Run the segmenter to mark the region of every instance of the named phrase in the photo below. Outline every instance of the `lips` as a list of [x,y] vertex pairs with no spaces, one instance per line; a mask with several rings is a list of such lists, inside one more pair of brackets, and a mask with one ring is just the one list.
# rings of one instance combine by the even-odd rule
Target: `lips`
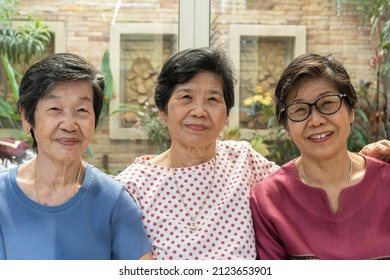
[[208,129],[208,126],[201,124],[187,124],[186,127],[187,127],[194,130],[204,130]]
[[59,138],[58,140],[61,144],[66,145],[74,145],[80,142],[79,141],[77,138]]
[[319,140],[329,136],[333,133],[331,132],[325,132],[327,133],[316,134],[309,137],[309,139],[315,140]]

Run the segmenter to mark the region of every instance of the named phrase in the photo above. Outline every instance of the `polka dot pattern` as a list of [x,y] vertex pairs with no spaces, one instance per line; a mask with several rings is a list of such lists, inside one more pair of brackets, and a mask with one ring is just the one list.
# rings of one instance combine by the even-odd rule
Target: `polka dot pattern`
[[[147,157],[140,157],[115,178],[125,183],[128,189],[138,202],[143,212],[143,221],[150,240],[155,258],[172,260],[187,259],[255,259],[256,255],[254,234],[249,202],[250,189],[258,182],[278,167],[274,163],[270,162],[253,150],[248,142],[242,141],[217,141],[217,158],[196,166],[179,168],[175,168],[176,185],[173,178],[172,169],[152,164]],[[192,217],[199,211],[204,199],[205,203],[196,220],[198,231],[190,231],[191,218],[184,205],[183,198]],[[213,181],[214,160],[218,160]],[[182,197],[178,191],[179,186]]]

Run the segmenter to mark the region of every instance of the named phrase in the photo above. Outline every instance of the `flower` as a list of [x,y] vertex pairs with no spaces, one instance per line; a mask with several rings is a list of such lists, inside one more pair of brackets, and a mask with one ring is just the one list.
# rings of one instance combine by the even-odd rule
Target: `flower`
[[248,108],[251,114],[255,114],[272,113],[273,109],[273,105],[271,93],[269,92],[264,92],[262,87],[257,85],[256,90],[257,94],[247,98],[243,101],[243,105]]
[[246,114],[246,118],[245,115],[243,121],[248,128],[267,128],[269,120],[273,117],[274,113],[273,99],[270,92],[265,92],[261,86],[256,86],[256,94],[243,100],[243,105],[245,108]]

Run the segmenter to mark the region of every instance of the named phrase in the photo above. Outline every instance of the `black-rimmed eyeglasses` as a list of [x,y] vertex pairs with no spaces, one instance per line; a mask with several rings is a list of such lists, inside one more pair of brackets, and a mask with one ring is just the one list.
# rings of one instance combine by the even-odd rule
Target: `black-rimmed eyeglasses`
[[344,94],[330,94],[328,95],[322,96],[312,103],[305,102],[301,101],[297,101],[290,104],[286,106],[281,109],[281,113],[286,112],[287,117],[292,121],[296,122],[300,122],[305,120],[311,115],[312,106],[315,106],[318,111],[323,114],[328,115],[334,114],[340,110],[342,103],[342,98],[344,98],[348,95]]

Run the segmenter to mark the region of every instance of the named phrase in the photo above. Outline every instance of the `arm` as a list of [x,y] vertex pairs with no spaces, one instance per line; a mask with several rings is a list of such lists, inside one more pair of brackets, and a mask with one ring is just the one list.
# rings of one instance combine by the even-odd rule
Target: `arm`
[[142,212],[128,192],[127,192],[123,186],[123,190],[118,200],[116,208],[113,215],[112,224],[112,259],[151,259],[151,248],[142,220]]
[[263,199],[260,192],[258,188],[254,188],[251,194],[250,200],[250,204],[254,226],[256,247],[257,255],[257,259],[272,260],[283,260],[288,259],[288,254],[285,249],[282,242],[278,236],[278,233],[272,222],[268,219],[266,217],[261,209],[260,204]]
[[379,141],[371,143],[363,147],[363,148],[359,153],[363,155],[374,157],[390,163],[390,141],[385,139]]

